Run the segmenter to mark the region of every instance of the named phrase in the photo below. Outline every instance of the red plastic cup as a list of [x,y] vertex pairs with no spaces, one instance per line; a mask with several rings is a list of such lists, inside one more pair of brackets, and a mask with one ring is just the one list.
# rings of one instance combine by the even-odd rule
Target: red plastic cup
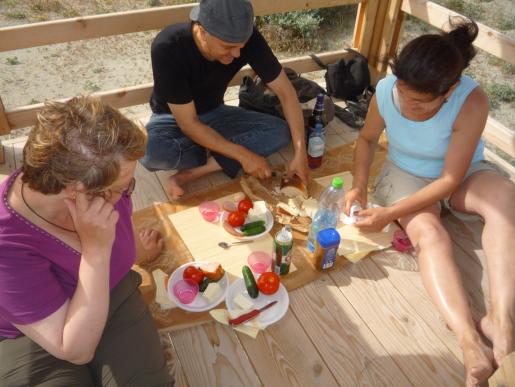
[[199,292],[199,287],[198,283],[190,279],[186,279],[184,280],[180,280],[174,284],[173,289],[174,294],[177,298],[182,304],[191,304]]
[[261,274],[267,271],[271,267],[272,261],[272,257],[267,253],[263,251],[254,251],[249,255],[247,260],[252,272],[256,274]]
[[207,201],[202,203],[199,205],[199,211],[201,214],[204,220],[205,220],[212,223],[218,221],[220,212],[220,206],[217,202],[211,201]]

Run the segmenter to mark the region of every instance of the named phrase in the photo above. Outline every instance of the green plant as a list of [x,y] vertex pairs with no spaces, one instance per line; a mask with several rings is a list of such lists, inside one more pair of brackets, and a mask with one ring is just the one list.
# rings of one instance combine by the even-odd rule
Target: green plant
[[93,71],[92,69],[93,73],[97,74],[103,72],[104,70],[104,68],[100,67],[96,67],[98,68],[94,68]]
[[448,8],[457,12],[462,12],[464,9],[465,3],[464,5],[464,0],[447,0],[446,3],[447,8]]
[[17,57],[15,56],[13,57],[7,57],[6,60],[6,64],[11,65],[15,65],[20,64],[20,63]]
[[515,29],[515,16],[512,16],[511,18],[501,15],[496,23],[499,29],[504,31],[509,30]]
[[148,6],[153,7],[159,6],[162,5],[160,0],[147,0],[147,2]]
[[20,11],[15,11],[11,12],[7,12],[5,15],[8,17],[15,19],[25,19],[26,17],[25,13],[24,13]]
[[87,80],[84,86],[84,89],[91,92],[95,92],[100,90],[101,88],[93,82],[89,80]]
[[29,102],[29,105],[38,104],[40,103],[40,101],[36,99],[32,98],[31,99]]
[[515,65],[514,65],[510,63],[504,63],[501,67],[501,71],[506,74],[511,75],[515,74]]
[[63,7],[59,0],[31,0],[30,5],[30,9],[35,12],[57,12],[61,11]]
[[506,84],[493,83],[486,86],[485,91],[488,96],[490,103],[493,108],[498,107],[500,102],[511,103],[515,101],[515,89],[512,87]]
[[473,19],[479,19],[483,16],[484,12],[484,8],[483,7],[480,3],[474,2],[468,2],[464,4],[463,13],[466,16]]

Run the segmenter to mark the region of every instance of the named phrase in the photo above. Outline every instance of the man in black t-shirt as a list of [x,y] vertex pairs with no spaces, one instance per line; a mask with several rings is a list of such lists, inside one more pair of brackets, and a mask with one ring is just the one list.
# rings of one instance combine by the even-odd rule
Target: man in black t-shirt
[[[148,170],[179,170],[168,179],[166,190],[172,198],[179,198],[183,193],[182,184],[221,169],[230,177],[235,177],[240,169],[251,175],[261,178],[269,177],[272,171],[265,157],[293,143],[294,155],[288,166],[288,174],[297,174],[302,180],[307,181],[307,158],[305,148],[304,121],[296,93],[277,59],[260,33],[253,25],[253,12],[251,3],[247,0],[203,0],[189,13],[192,23],[174,24],[161,31],[154,40],[151,51],[154,82],[154,87],[150,102],[153,114],[147,126],[149,137],[146,156],[140,161]],[[223,104],[223,97],[229,83],[236,73],[248,63],[278,97],[282,105],[286,121],[277,117]]]

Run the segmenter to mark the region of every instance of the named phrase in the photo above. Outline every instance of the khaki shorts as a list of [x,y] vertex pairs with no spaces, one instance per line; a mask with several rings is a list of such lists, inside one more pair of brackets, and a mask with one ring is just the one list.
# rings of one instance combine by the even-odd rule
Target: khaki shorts
[[[437,179],[416,176],[396,166],[391,160],[387,159],[380,173],[377,177],[374,184],[372,194],[378,204],[385,207],[390,206],[401,200],[410,196],[431,183]],[[494,171],[504,176],[504,172],[498,169],[498,167],[486,160],[481,160],[471,165],[468,170],[463,180],[465,180],[475,172],[486,170]],[[469,219],[471,215],[462,213],[452,209],[448,201],[449,197],[439,203],[440,208],[445,207],[458,216]]]

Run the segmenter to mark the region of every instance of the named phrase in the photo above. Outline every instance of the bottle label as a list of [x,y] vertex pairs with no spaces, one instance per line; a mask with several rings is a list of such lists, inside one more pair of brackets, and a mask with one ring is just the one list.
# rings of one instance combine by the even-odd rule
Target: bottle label
[[308,148],[308,155],[314,158],[316,157],[320,157],[323,155],[325,146],[324,142],[320,137],[316,136],[309,139]]
[[337,247],[331,247],[326,250],[323,257],[321,270],[325,270],[334,266],[336,259]]

